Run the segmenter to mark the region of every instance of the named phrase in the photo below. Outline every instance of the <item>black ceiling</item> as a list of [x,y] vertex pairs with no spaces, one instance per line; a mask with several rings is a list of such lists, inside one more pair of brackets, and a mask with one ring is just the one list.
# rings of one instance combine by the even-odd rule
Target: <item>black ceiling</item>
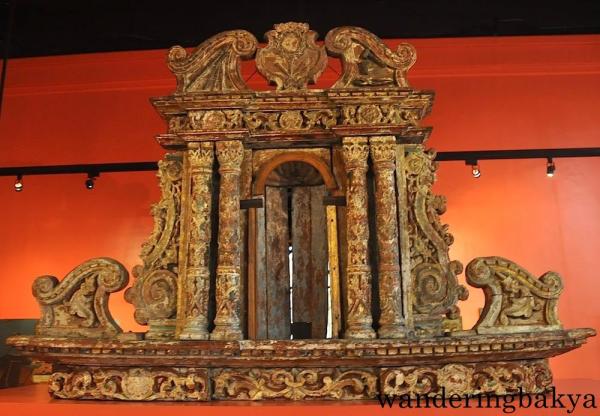
[[258,0],[251,1],[203,0],[190,1],[76,0],[0,0],[0,32],[4,50],[11,1],[15,2],[13,23],[9,38],[9,57],[17,57],[113,51],[167,48],[175,44],[193,46],[222,30],[243,29],[251,31],[259,38],[276,23],[293,20],[307,22],[323,36],[333,27],[344,25],[359,25],[384,38],[462,37],[469,36],[542,35],[600,33],[600,0],[565,0],[555,3],[548,1],[495,1],[478,0],[398,1],[386,0],[342,1]]

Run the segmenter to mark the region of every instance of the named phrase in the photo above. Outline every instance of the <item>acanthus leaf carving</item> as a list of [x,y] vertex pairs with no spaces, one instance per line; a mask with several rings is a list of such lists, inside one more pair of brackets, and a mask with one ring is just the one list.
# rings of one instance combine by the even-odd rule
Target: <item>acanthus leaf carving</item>
[[394,86],[404,88],[410,87],[405,74],[416,61],[416,52],[413,46],[407,43],[401,43],[395,52],[390,49],[375,35],[362,28],[346,26],[333,29],[326,35],[325,42],[326,47],[330,54],[340,57],[343,67],[342,77],[336,82],[333,88],[365,87],[374,86]]
[[42,336],[77,338],[81,337],[98,338],[113,337],[122,331],[112,317],[108,309],[108,300],[109,294],[123,289],[128,284],[128,274],[124,266],[115,260],[107,258],[96,258],[86,261],[74,269],[61,281],[53,276],[41,276],[34,281],[33,288],[33,293],[41,308],[42,315],[36,327],[36,334]]
[[485,306],[482,314],[474,329],[479,333],[494,333],[553,330],[562,328],[558,318],[557,303],[563,288],[562,279],[557,273],[548,272],[537,279],[524,269],[510,260],[499,257],[484,257],[475,259],[469,263],[466,270],[467,282],[476,287],[483,288],[485,296]]

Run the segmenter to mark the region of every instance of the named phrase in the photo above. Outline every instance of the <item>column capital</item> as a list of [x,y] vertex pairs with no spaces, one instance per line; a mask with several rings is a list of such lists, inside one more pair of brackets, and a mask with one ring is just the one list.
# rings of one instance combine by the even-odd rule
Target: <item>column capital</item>
[[213,163],[214,159],[214,147],[212,142],[202,142],[200,143],[196,143],[188,148],[189,161],[192,168],[199,168],[208,169],[212,168]]
[[244,152],[244,148],[242,142],[237,140],[230,140],[226,141],[220,141],[216,142],[216,152],[219,165],[219,171],[222,173],[226,171],[239,171],[241,168],[241,164],[243,160]]
[[372,159],[375,164],[390,162],[394,163],[396,155],[396,140],[394,136],[374,136],[369,139],[371,154]]
[[342,139],[343,147],[343,158],[347,170],[360,169],[366,169],[369,152],[368,140],[367,137],[357,136],[359,137],[346,137]]

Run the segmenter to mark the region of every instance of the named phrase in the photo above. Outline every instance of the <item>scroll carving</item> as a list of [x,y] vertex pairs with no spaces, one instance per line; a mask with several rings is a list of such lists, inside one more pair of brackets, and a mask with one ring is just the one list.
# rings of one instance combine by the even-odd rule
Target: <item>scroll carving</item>
[[36,327],[36,334],[40,336],[75,338],[81,337],[94,338],[106,338],[115,336],[122,331],[113,319],[108,309],[108,300],[109,294],[123,289],[128,284],[128,274],[123,265],[113,259],[105,258],[95,258],[83,263],[72,271],[60,282],[53,276],[43,276],[36,279],[33,285],[33,294],[40,305],[42,315]]
[[154,227],[150,237],[142,246],[141,256],[143,264],[134,267],[133,274],[136,279],[132,287],[125,292],[125,299],[134,305],[136,309],[134,316],[137,322],[142,325],[150,325],[149,338],[171,336],[173,328],[167,321],[175,317],[177,300],[177,282],[180,229],[182,164],[180,153],[172,153],[165,156],[164,160],[160,161],[158,175],[161,191],[161,199],[157,204],[153,205],[151,211],[154,218]]
[[189,149],[187,153],[190,176],[189,220],[185,275],[182,288],[179,293],[181,297],[180,309],[182,315],[179,319],[178,336],[182,339],[208,339],[208,304],[210,275],[209,266],[209,250],[211,234],[212,177],[214,157],[214,145],[210,142],[202,142],[195,147]]
[[391,86],[405,88],[409,87],[406,74],[409,69],[416,61],[416,51],[412,45],[405,43],[400,44],[395,52],[389,49],[378,37],[362,28],[345,26],[333,29],[326,35],[325,42],[326,47],[330,54],[337,56],[342,60],[343,72],[341,78],[334,84],[333,88],[365,87],[374,86]]
[[267,32],[265,36],[268,42],[267,48],[260,49],[257,53],[256,62],[258,70],[267,80],[276,85],[277,90],[294,90],[305,89],[308,83],[314,84],[326,67],[328,62],[325,48],[315,44],[317,33],[309,29],[309,24],[290,22],[275,25],[273,30]]
[[499,257],[484,257],[475,259],[467,265],[466,274],[468,283],[476,287],[483,288],[485,296],[485,306],[481,316],[474,328],[478,333],[499,333],[530,332],[562,329],[561,323],[558,318],[557,302],[563,288],[562,279],[557,273],[548,272],[537,279],[518,265],[506,259]]
[[373,370],[360,369],[345,371],[333,368],[293,369],[255,369],[245,370],[223,369],[214,376],[215,390],[213,394],[216,399],[255,400],[281,398],[292,400],[319,399],[336,399],[341,400],[374,398],[377,392],[377,377]]
[[546,360],[538,360],[530,362],[503,362],[472,364],[449,364],[442,366],[425,366],[382,369],[381,379],[382,393],[397,396],[408,395],[413,397],[417,395],[426,395],[433,396],[441,394],[443,387],[447,396],[453,395],[490,394],[502,395],[518,393],[520,388],[526,393],[544,393],[552,383],[552,374]]
[[457,300],[466,300],[468,293],[465,287],[458,284],[456,276],[462,272],[462,265],[457,261],[450,261],[448,252],[454,238],[448,231],[447,225],[442,225],[439,216],[445,212],[446,206],[445,197],[433,195],[431,188],[435,180],[436,166],[433,161],[435,153],[431,151],[425,152],[420,146],[405,156],[406,188],[408,203],[408,229],[410,245],[410,255],[414,292],[414,311],[431,321],[432,328],[421,327],[425,332],[430,331],[439,332],[443,314],[450,320],[461,319],[457,305]]
[[406,332],[403,327],[404,320],[402,304],[402,285],[400,273],[397,209],[395,187],[395,176],[396,140],[394,136],[382,136],[380,137],[373,137],[369,140],[375,176],[375,191],[377,238],[379,253],[379,262],[378,266],[379,278],[379,295],[381,311],[378,334],[380,338],[398,338],[404,336]]
[[219,225],[218,248],[218,259],[216,285],[216,307],[215,328],[211,334],[211,339],[241,339],[240,317],[241,299],[240,262],[241,244],[239,228],[240,220],[240,175],[244,152],[243,146],[240,141],[221,141],[216,144],[217,155],[221,179],[219,193]]
[[174,46],[169,50],[168,59],[168,66],[175,75],[177,80],[176,94],[197,92],[228,91],[242,91],[248,89],[241,75],[240,62],[241,58],[252,58],[257,48],[257,39],[250,33],[243,30],[235,30],[220,33],[202,43],[189,56],[185,49],[180,46]]
[[52,374],[49,386],[49,392],[53,397],[65,399],[125,400],[146,401],[204,401],[209,400],[209,382],[206,370],[192,369],[181,373],[171,370],[161,370],[136,368],[128,369],[83,369],[66,372],[56,372]]
[[346,338],[375,338],[375,333],[372,327],[371,304],[371,271],[368,256],[368,240],[369,236],[367,187],[366,176],[368,166],[367,162],[369,151],[367,139],[363,137],[343,138],[343,157],[347,174],[347,207],[346,211],[347,219],[347,272],[346,276],[347,320]]

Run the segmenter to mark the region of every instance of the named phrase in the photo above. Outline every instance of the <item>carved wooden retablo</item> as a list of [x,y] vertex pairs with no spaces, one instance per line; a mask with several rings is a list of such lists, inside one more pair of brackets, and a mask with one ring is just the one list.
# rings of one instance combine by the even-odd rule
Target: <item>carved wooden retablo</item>
[[[431,110],[434,93],[411,89],[406,74],[416,60],[415,48],[405,43],[393,51],[367,30],[346,26],[330,30],[323,45],[306,23],[283,23],[267,33],[264,47],[248,32],[241,30],[219,33],[190,52],[176,45],[168,53],[168,64],[178,83],[174,94],[151,101],[169,127],[157,140],[169,152],[159,164],[160,201],[151,208],[156,224],[141,253],[142,264],[133,269],[134,282],[124,295],[135,307],[135,320],[149,329],[143,334],[123,334],[108,311],[108,295],[127,286],[128,273],[118,261],[101,258],[88,260],[60,281],[47,275],[34,281],[33,292],[43,311],[34,337],[13,337],[8,341],[25,355],[54,364],[49,393],[60,399],[160,400],[367,399],[380,394],[438,394],[442,388],[457,394],[532,392],[543,392],[553,382],[547,359],[581,346],[595,332],[590,329],[563,330],[557,315],[557,300],[563,289],[560,275],[550,272],[537,279],[513,262],[499,257],[476,258],[466,268],[467,282],[485,292],[485,306],[476,327],[463,331],[458,301],[467,299],[468,291],[457,282],[463,266],[448,256],[453,237],[439,220],[447,201],[431,191],[436,172],[435,153],[423,146],[432,129],[420,123]],[[264,92],[249,89],[241,75],[240,60],[255,58],[257,71],[275,88]],[[341,59],[342,74],[330,89],[311,89],[331,59]]]

